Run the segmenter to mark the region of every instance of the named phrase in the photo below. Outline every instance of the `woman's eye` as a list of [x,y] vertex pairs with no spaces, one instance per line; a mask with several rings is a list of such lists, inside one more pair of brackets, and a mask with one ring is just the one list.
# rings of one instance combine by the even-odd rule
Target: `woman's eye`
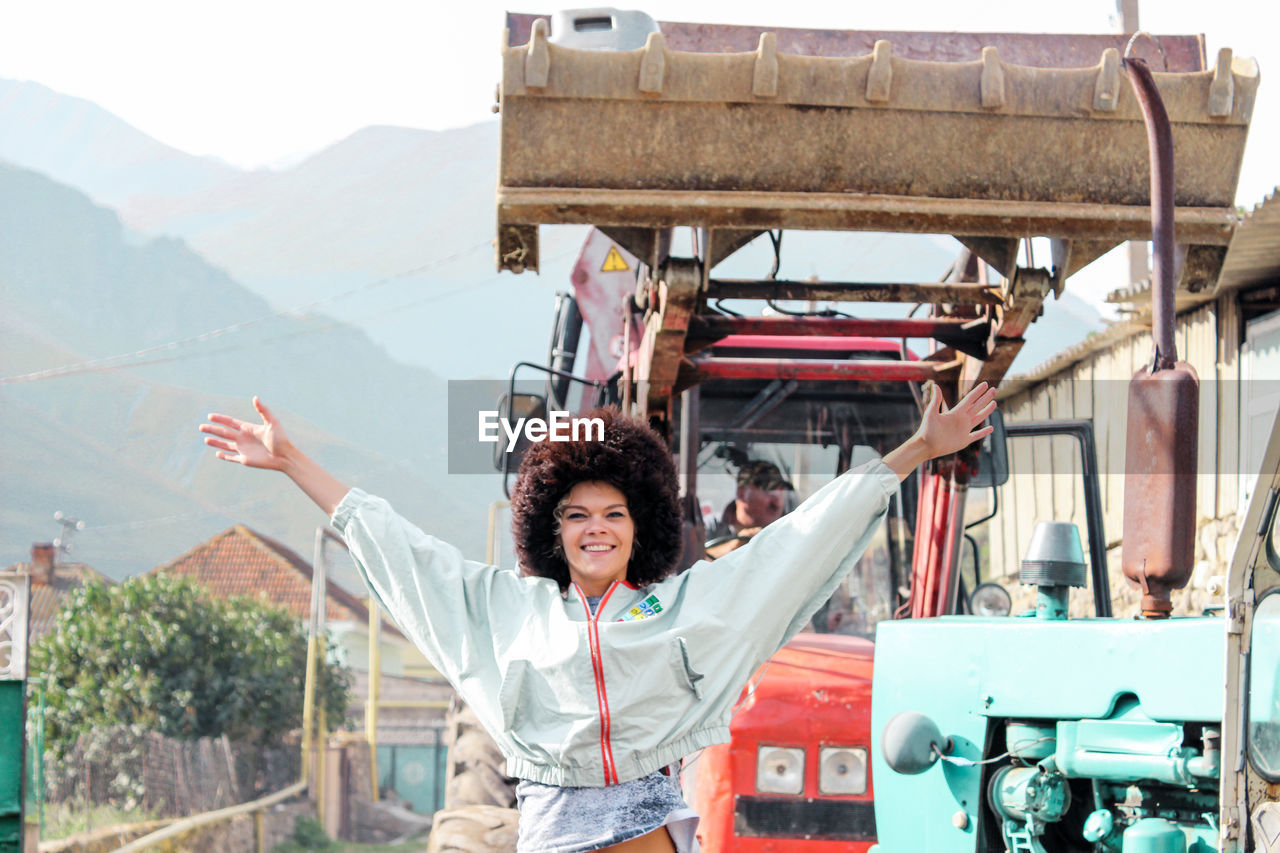
[[565,518],[571,520],[578,520],[582,519],[586,517],[584,513],[580,512],[571,512],[567,514],[566,513]]

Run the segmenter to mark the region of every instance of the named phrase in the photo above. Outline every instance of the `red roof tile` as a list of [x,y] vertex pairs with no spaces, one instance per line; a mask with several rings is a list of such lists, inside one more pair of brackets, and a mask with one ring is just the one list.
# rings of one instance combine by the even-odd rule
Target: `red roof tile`
[[[313,567],[296,553],[281,543],[241,525],[237,525],[215,536],[176,559],[151,571],[192,577],[221,596],[265,594],[272,602],[285,607],[303,621],[309,619]],[[330,579],[327,583],[326,621],[353,621],[367,623],[369,614],[365,603]],[[385,620],[384,627],[396,631]]]

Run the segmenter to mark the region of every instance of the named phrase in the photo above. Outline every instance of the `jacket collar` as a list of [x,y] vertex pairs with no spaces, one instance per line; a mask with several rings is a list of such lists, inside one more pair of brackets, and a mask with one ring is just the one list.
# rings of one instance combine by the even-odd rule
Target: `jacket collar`
[[[608,605],[615,595],[621,595],[620,589],[635,590],[639,588],[624,580],[614,580],[603,594],[594,614],[599,618],[603,615],[604,609]],[[573,591],[585,614],[589,613],[587,597],[584,590],[575,582],[571,581],[569,589]],[[568,590],[566,590],[566,599],[568,599]]]

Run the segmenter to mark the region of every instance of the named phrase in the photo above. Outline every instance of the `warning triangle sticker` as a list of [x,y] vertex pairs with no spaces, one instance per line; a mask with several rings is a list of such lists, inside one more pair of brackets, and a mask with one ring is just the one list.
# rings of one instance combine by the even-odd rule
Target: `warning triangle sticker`
[[622,272],[629,271],[631,268],[621,254],[616,246],[611,246],[600,270],[602,272]]

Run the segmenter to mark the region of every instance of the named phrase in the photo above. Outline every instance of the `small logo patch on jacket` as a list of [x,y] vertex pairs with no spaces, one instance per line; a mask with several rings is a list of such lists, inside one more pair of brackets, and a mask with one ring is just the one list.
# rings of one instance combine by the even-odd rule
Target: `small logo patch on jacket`
[[649,596],[622,616],[618,621],[633,621],[648,618],[662,612],[662,606],[656,595],[649,595]]

